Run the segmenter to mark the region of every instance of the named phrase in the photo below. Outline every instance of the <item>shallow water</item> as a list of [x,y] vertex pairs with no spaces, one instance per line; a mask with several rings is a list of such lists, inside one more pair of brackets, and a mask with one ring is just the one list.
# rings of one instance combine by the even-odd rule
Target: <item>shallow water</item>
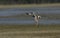
[[[30,11],[34,12],[38,12],[40,14],[47,14],[47,15],[51,14],[55,15],[53,14],[59,14],[60,16],[60,7],[55,8],[57,7],[54,8],[50,7],[39,8],[41,7],[38,7],[34,8],[10,8],[4,9],[0,9],[0,16],[8,16],[21,14],[19,15],[24,14],[26,13],[24,12],[32,12]],[[19,19],[17,18],[0,18],[0,24],[34,24],[34,20],[32,18],[28,19],[30,18],[28,17],[23,16],[23,18],[21,15],[22,18],[19,17]],[[49,16],[47,16],[43,18],[42,16],[42,19],[39,20],[39,24],[60,24],[60,19],[47,19],[45,18]]]
[[[0,18],[0,24],[34,24],[34,22],[35,24],[34,19],[30,19],[26,20],[25,18],[25,20],[23,19],[11,18]],[[50,19],[52,20],[48,19],[49,20],[45,19],[40,19],[39,22],[39,24],[60,24],[60,20],[56,20]]]

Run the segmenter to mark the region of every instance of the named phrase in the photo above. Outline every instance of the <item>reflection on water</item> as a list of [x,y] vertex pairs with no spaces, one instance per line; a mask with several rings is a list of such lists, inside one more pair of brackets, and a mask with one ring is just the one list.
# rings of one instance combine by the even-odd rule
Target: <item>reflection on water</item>
[[[17,18],[0,18],[0,24],[34,24],[35,23],[33,19],[29,20],[31,19],[26,20],[22,19],[18,20]],[[45,19],[40,19],[39,22],[39,24],[60,24],[60,20],[51,20],[47,19],[49,20]]]

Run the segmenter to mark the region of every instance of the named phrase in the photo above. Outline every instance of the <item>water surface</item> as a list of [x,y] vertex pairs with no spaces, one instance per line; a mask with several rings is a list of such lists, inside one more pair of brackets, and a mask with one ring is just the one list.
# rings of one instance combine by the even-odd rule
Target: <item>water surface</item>
[[[43,8],[39,7],[35,7],[37,8],[11,8],[7,9],[9,8],[5,9],[7,8],[3,9],[0,9],[0,16],[8,16],[21,14],[19,15],[24,14],[27,12],[38,12],[41,16],[41,14],[47,14],[45,15],[53,14],[53,15],[56,14],[54,15],[59,14],[60,15],[60,7],[55,8],[57,7],[54,8],[50,7],[43,7],[45,8],[41,7]],[[33,18],[29,17],[31,18],[24,16],[22,16],[18,18],[0,18],[0,24],[34,24],[35,23]],[[42,15],[43,17],[39,20],[39,24],[60,24],[60,19],[54,19],[58,17],[57,16],[53,19],[47,19],[51,17],[46,16],[45,18],[44,15]],[[50,15],[50,16],[51,16],[52,15]],[[60,17],[60,16],[59,16],[59,17]]]

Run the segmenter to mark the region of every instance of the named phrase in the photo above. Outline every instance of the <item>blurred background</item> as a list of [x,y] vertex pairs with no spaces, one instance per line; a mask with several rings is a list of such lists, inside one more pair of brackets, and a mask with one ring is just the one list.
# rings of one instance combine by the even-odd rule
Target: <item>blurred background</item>
[[[0,38],[60,38],[60,0],[0,0]],[[41,19],[39,19],[39,26],[38,28],[35,24],[34,18],[30,16],[29,16],[25,14],[30,12],[33,12],[41,16]]]
[[0,0],[0,4],[6,5],[6,4],[10,5],[8,4],[41,4],[44,3],[42,4],[49,3],[60,3],[60,0]]
[[39,20],[39,24],[60,24],[60,0],[0,0],[0,24],[34,24],[34,19],[32,17],[28,16],[25,15],[26,12],[30,13],[28,12],[33,12],[37,13],[37,11],[42,18]]

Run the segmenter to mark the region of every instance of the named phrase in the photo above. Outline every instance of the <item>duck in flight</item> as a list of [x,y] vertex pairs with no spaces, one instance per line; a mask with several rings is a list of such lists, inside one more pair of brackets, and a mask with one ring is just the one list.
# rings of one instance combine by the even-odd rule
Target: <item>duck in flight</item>
[[26,13],[26,15],[31,15],[34,19],[37,26],[38,24],[38,22],[41,17],[41,16],[38,15],[33,12],[29,12],[31,13]]

